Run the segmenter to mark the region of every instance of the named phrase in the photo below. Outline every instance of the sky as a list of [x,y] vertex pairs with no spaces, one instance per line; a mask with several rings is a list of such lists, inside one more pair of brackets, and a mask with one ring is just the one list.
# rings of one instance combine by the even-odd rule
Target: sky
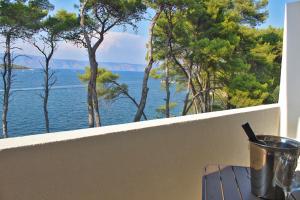
[[291,2],[296,1],[294,0],[269,0],[269,3],[267,8],[269,12],[269,17],[264,24],[261,25],[261,27],[267,27],[271,25],[271,26],[278,27],[283,27],[284,25],[284,16],[285,4]]
[[[138,31],[136,32],[129,30],[125,32],[121,29],[114,29],[106,35],[105,39],[103,43],[98,51],[97,56],[98,61],[107,62],[123,62],[128,63],[143,64],[145,63],[146,47],[148,31],[149,21],[144,20],[144,21],[138,23]],[[284,11],[285,3],[292,2],[296,0],[269,0],[268,10],[269,12],[269,17],[264,24],[261,25],[262,28],[270,26],[279,27],[283,27],[284,17]],[[64,42],[59,45],[59,47],[54,56],[55,58],[62,59],[87,60],[87,54],[85,49],[76,47],[70,43],[64,43]],[[64,9],[75,12],[77,10],[73,7],[80,0],[50,0],[51,3],[55,5],[55,11],[60,9]],[[39,55],[29,44],[22,43],[22,48],[34,55]]]

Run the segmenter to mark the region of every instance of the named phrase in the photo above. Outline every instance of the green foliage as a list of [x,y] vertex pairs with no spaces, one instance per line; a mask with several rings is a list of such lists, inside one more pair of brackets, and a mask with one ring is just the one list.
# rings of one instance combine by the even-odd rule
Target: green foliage
[[[95,14],[97,13],[102,17],[105,15],[112,17],[108,20],[113,20],[113,18],[119,18],[125,20],[129,22],[132,20],[138,19],[141,17],[140,15],[146,8],[142,2],[141,0],[113,0],[115,1],[107,0],[87,0],[86,3],[87,1],[86,9],[90,11],[94,10]],[[82,3],[86,0],[81,0]]]
[[263,103],[265,99],[269,96],[268,90],[268,86],[265,82],[265,84],[261,84],[261,83],[257,81],[255,75],[251,74],[241,74],[234,79],[233,79],[229,86],[229,95],[230,97],[231,95],[230,104],[235,106],[236,107],[245,107],[259,105]]
[[[167,61],[166,61],[162,63],[157,67],[152,69],[150,73],[150,77],[155,78],[153,79],[165,80],[168,76],[170,84],[171,83],[173,82],[177,79],[176,77],[178,73],[174,70],[174,68],[175,64],[171,62]],[[165,88],[165,83],[166,82],[162,81],[162,88]],[[168,73],[166,73],[166,68],[168,68]]]
[[32,31],[38,30],[41,19],[48,15],[49,10],[53,9],[53,7],[48,0],[25,0],[21,1],[1,0],[0,3],[0,33],[4,36],[10,35],[11,39],[15,39],[29,37],[32,35]]
[[[156,109],[157,114],[158,112],[158,117],[165,117],[166,115],[166,106],[164,105],[161,106]],[[170,102],[169,106],[171,113],[173,112],[172,111],[177,105],[178,104],[174,102]],[[171,115],[172,117],[172,113]]]
[[[159,19],[154,34],[154,57],[157,62],[163,62],[166,60],[172,60],[174,64],[171,71],[175,72],[172,78],[177,84],[177,88],[180,90],[188,89],[191,93],[189,101],[194,100],[193,106],[197,112],[206,112],[211,111],[215,108],[220,109],[220,105],[226,108],[243,107],[275,102],[276,100],[276,91],[280,82],[279,78],[282,46],[282,30],[270,27],[266,29],[258,29],[255,27],[265,21],[268,15],[266,10],[267,0],[253,1],[255,0],[238,0],[234,1],[226,0],[222,1],[206,0],[201,0],[177,1],[175,0],[166,4],[162,1],[151,1],[159,5],[164,4],[164,12]],[[159,68],[152,72],[152,77],[158,78],[164,80],[162,69]]]
[[[99,68],[98,70],[97,77],[96,82],[97,80],[97,94],[99,98],[102,98],[106,100],[116,100],[121,95],[125,92],[128,92],[128,86],[125,84],[115,84],[119,77],[118,75],[113,73],[110,71],[103,68]],[[87,83],[90,79],[90,69],[91,68],[87,67],[85,69],[85,73],[79,75],[79,78],[82,82]]]
[[270,0],[261,0],[257,1],[251,0],[236,0],[235,3],[237,13],[239,13],[240,17],[240,22],[244,24],[248,24],[254,27],[263,22],[267,19],[268,15],[268,13],[265,9],[269,1]]
[[54,16],[50,16],[41,23],[40,25],[43,31],[47,32],[50,38],[53,38],[53,40],[57,40],[63,38],[67,31],[70,31],[74,29],[79,26],[78,19],[75,13],[68,13],[67,11],[63,10],[59,10]]
[[78,19],[76,14],[70,13],[64,10],[60,10],[54,15],[50,15],[46,18],[42,20],[36,25],[39,31],[35,34],[29,40],[32,45],[43,55],[45,59],[45,63],[43,67],[47,72],[49,69],[49,64],[53,56],[55,51],[57,48],[58,42],[66,38],[69,32],[77,28],[79,24],[78,23]]

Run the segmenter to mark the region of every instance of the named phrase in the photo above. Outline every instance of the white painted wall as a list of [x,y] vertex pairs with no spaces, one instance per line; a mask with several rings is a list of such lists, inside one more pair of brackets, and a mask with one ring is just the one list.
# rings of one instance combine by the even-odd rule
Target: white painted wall
[[150,200],[201,200],[201,194],[203,169],[207,164],[249,165],[249,150],[247,138],[243,132],[241,124],[249,121],[258,133],[279,134],[279,104],[248,108],[165,119],[90,129],[6,139],[0,140],[0,200],[7,200]]
[[300,2],[290,3],[286,5],[284,39],[283,53],[282,70],[281,78],[280,97],[279,101],[281,109],[281,118],[280,131],[282,136],[287,136],[293,138],[300,139],[300,130],[298,130],[298,135],[297,132],[298,123],[300,116]]

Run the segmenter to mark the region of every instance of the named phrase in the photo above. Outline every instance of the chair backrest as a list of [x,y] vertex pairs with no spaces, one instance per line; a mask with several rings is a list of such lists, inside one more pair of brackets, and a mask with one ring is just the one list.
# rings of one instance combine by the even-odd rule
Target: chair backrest
[[281,135],[297,139],[300,139],[300,130],[297,130],[298,124],[300,117],[300,1],[295,2],[286,4],[284,32],[283,53],[282,65],[281,78],[280,93],[279,102],[281,109],[281,118],[280,129]]

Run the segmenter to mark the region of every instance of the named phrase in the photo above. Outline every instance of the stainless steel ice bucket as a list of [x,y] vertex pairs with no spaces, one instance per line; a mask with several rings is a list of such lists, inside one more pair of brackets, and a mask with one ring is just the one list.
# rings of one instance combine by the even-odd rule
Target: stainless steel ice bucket
[[251,179],[251,190],[253,194],[259,197],[267,199],[272,199],[279,200],[284,199],[284,194],[282,189],[274,184],[273,180],[276,166],[279,161],[280,157],[285,153],[293,154],[299,156],[299,142],[291,139],[276,136],[262,135],[258,135],[257,138],[263,141],[267,144],[265,145],[250,142],[250,157]]

